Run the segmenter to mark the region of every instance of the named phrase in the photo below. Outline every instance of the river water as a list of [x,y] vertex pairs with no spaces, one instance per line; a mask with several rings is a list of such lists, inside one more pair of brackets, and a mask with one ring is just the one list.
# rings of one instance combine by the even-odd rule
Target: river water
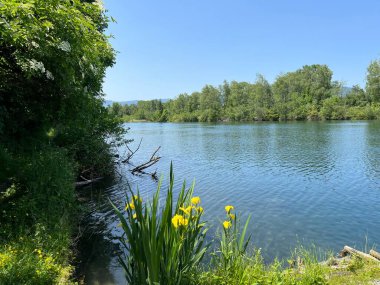
[[[211,227],[211,238],[224,216],[224,206],[231,203],[243,219],[252,213],[252,218],[249,229],[255,246],[261,248],[267,262],[275,257],[286,258],[297,244],[307,245],[314,244],[324,250],[339,251],[345,244],[362,249],[380,244],[380,121],[342,121],[337,122],[310,122],[231,124],[217,124],[131,123],[125,126],[130,128],[127,137],[136,140],[129,146],[134,149],[142,138],[141,147],[132,160],[136,164],[147,161],[157,147],[161,146],[159,153],[161,160],[150,169],[162,177],[164,189],[168,178],[170,164],[172,160],[178,191],[184,179],[190,184],[195,178],[195,194],[201,197],[206,219]],[[158,184],[148,176],[131,176],[128,166],[121,166],[118,170],[122,176],[112,181],[105,181],[98,185],[82,189],[80,194],[89,213],[83,224],[83,238],[78,242],[82,260],[80,271],[85,277],[85,284],[125,284],[122,271],[116,259],[118,248],[116,236],[121,234],[108,199],[122,207],[128,184],[133,189],[138,189],[147,200]],[[124,148],[120,148],[120,154],[124,153]]]

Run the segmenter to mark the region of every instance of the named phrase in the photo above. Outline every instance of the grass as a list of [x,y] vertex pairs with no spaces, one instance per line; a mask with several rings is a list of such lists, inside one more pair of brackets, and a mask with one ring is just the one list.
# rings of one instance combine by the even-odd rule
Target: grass
[[75,210],[74,203],[73,169],[64,152],[60,150],[48,148],[44,150],[12,157],[15,168],[6,190],[1,192],[0,199],[1,208],[0,217],[1,222],[0,233],[0,285],[29,284],[70,284],[70,276],[73,269],[69,264],[73,214]]
[[198,273],[198,278],[196,284],[203,285],[225,285],[233,285],[254,284],[267,285],[271,284],[294,285],[316,285],[329,284],[333,285],[360,284],[366,284],[373,285],[375,280],[380,281],[380,264],[366,261],[357,256],[353,256],[343,261],[339,267],[333,267],[326,263],[320,263],[314,251],[302,249],[296,251],[298,255],[297,259],[302,262],[290,264],[276,260],[268,265],[264,264],[260,251],[257,250],[250,254],[245,255],[236,265],[227,270],[220,264],[215,264],[212,266],[200,269]]
[[337,269],[330,269],[329,274],[329,284],[335,285],[352,284],[374,284],[375,279],[380,283],[380,264],[364,260],[357,256],[353,256],[352,258],[348,260],[343,263],[341,268]]

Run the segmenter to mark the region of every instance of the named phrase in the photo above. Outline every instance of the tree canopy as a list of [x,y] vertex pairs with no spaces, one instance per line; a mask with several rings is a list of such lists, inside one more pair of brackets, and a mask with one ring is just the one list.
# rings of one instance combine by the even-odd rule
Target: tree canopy
[[233,81],[229,82],[225,81],[217,87],[206,85],[201,91],[190,94],[181,94],[176,98],[165,103],[159,108],[147,108],[149,101],[129,106],[113,106],[110,110],[118,107],[118,114],[126,120],[141,119],[156,121],[208,122],[213,121],[251,121],[274,120],[307,120],[330,119],[367,119],[380,118],[379,107],[377,103],[380,99],[380,65],[377,60],[369,66],[368,71],[366,91],[357,86],[350,88],[343,88],[342,83],[332,80],[333,71],[327,66],[318,64],[306,65],[295,71],[279,75],[272,85],[262,75],[258,74],[255,83]]
[[368,67],[367,72],[367,76],[366,91],[370,100],[373,102],[380,102],[380,60],[375,60],[377,61],[372,61]]
[[42,0],[26,1],[7,0],[0,3],[0,75],[2,79],[0,83],[0,132],[2,141],[18,140],[30,137],[39,137],[52,128],[68,125],[79,118],[83,120],[83,115],[77,114],[101,109],[101,88],[106,68],[114,64],[114,52],[103,32],[107,25],[107,19],[101,6],[95,3],[87,3],[76,0],[65,1],[57,0],[46,1]]

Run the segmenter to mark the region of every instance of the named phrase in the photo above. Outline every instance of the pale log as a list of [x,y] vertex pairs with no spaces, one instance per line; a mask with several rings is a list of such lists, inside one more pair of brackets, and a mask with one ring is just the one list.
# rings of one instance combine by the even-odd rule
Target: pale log
[[376,251],[371,249],[369,253],[370,253],[370,255],[380,260],[380,253]]
[[347,255],[347,253],[351,254],[352,255],[356,255],[368,260],[379,262],[380,262],[377,258],[374,257],[369,254],[365,253],[355,249],[348,246],[344,246],[344,247],[340,254],[343,256]]

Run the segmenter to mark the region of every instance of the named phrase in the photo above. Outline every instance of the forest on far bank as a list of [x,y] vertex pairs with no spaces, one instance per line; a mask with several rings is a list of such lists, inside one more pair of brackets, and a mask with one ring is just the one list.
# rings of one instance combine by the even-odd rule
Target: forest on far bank
[[110,112],[125,121],[143,120],[159,122],[197,122],[238,121],[273,121],[296,120],[339,120],[354,119],[363,120],[380,118],[380,60],[374,60],[368,66],[365,90],[356,84],[351,88],[344,87],[342,83],[332,80],[333,71],[326,65],[306,65],[295,71],[279,75],[272,85],[262,75],[258,74],[255,83],[233,81],[229,82],[225,81],[219,86],[206,85],[200,92],[194,92],[190,94],[184,93],[164,103],[160,100],[138,101],[137,104],[125,105],[114,102],[109,108]]

